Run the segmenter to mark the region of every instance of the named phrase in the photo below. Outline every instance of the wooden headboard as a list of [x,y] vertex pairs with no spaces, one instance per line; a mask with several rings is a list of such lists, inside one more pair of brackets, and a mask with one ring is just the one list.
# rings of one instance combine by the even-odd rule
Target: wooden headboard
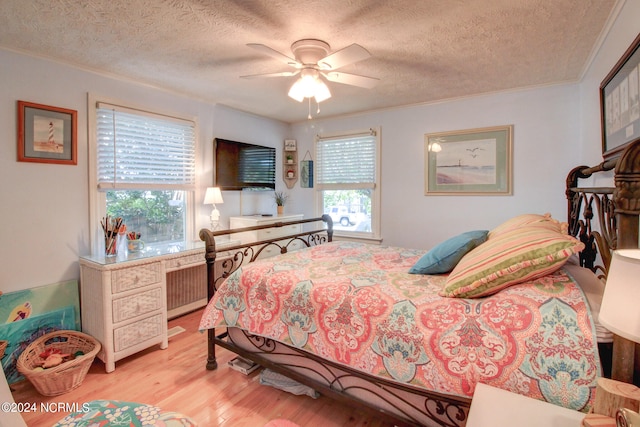
[[[640,190],[640,138],[628,145],[619,157],[605,161],[594,167],[580,166],[573,169],[566,178],[566,193],[568,204],[568,215],[569,233],[578,238],[586,245],[580,256],[580,264],[591,269],[605,281],[614,249],[639,248]],[[634,383],[634,371],[640,374],[640,346],[616,336],[614,339],[611,377],[629,383]],[[614,187],[580,187],[580,180],[590,178],[596,173],[614,170]],[[639,382],[637,377],[635,383]]]

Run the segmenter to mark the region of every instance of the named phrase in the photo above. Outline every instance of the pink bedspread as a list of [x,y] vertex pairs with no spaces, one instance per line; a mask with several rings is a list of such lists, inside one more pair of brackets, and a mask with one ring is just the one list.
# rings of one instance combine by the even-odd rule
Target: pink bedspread
[[411,275],[406,273],[425,251],[346,242],[334,242],[253,263],[240,269],[228,278],[205,309],[200,325],[200,329],[233,326],[283,342],[368,373],[444,393],[467,397],[472,396],[476,383],[480,382],[578,410],[587,410],[591,407],[600,366],[591,315],[579,286],[562,270],[531,282],[506,289],[493,296],[480,299],[443,298],[437,295],[445,280],[444,276]]

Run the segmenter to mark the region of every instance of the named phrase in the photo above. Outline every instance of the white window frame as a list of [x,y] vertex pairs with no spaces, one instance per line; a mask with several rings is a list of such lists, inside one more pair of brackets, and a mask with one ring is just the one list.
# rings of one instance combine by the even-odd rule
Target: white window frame
[[[371,204],[371,232],[359,232],[344,230],[334,229],[334,236],[343,238],[349,240],[359,240],[374,241],[378,243],[382,242],[381,231],[381,188],[380,184],[381,172],[381,127],[369,128],[371,129],[356,130],[348,132],[340,132],[321,135],[316,135],[314,143],[314,157],[318,159],[317,145],[320,140],[345,138],[351,136],[355,137],[362,136],[375,136],[376,157],[375,162],[375,182],[372,189]],[[324,209],[323,190],[347,190],[356,188],[358,187],[348,184],[336,184],[329,187],[315,185],[316,195],[316,212],[318,216],[322,216]]]
[[[89,207],[90,247],[93,255],[103,252],[103,234],[99,219],[106,217],[106,193],[98,190],[97,155],[97,107],[99,103],[103,103],[115,105],[149,114],[171,117],[181,120],[194,122],[196,159],[196,165],[198,164],[197,155],[199,148],[199,136],[198,122],[195,117],[185,117],[175,113],[158,111],[134,104],[89,93],[88,98],[88,146],[89,180]],[[195,187],[191,190],[184,190],[186,197],[185,204],[187,211],[185,215],[185,239],[193,241],[199,240],[195,230],[196,207],[195,202],[195,195],[197,187],[197,181]]]

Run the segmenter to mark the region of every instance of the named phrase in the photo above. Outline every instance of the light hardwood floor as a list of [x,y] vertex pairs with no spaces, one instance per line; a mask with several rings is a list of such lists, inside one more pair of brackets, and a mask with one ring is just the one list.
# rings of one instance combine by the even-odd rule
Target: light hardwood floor
[[[191,417],[200,426],[246,427],[262,426],[273,419],[284,418],[303,426],[359,426],[388,427],[392,425],[381,421],[375,414],[366,413],[325,397],[315,399],[305,396],[297,396],[260,384],[257,372],[245,376],[229,368],[226,363],[235,355],[222,348],[218,354],[219,369],[210,372],[205,369],[206,353],[206,334],[197,331],[201,310],[169,321],[169,327],[180,326],[187,330],[169,339],[169,348],[165,350],[154,347],[117,362],[115,371],[109,374],[105,373],[103,363],[96,359],[81,386],[61,396],[49,397],[40,395],[27,380],[11,386],[16,402],[36,403],[39,407],[40,402],[60,402],[78,405],[96,399],[109,399],[149,403],[168,410],[181,412]],[[22,414],[29,427],[50,426],[67,414],[38,412]]]

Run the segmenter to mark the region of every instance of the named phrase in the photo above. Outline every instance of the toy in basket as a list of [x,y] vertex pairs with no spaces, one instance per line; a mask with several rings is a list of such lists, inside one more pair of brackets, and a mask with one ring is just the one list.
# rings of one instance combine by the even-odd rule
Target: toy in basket
[[77,331],[67,330],[60,330],[43,335],[32,342],[20,355],[17,362],[17,369],[22,374],[33,384],[37,391],[46,396],[56,396],[70,391],[80,386],[101,346],[99,342],[91,336]]

